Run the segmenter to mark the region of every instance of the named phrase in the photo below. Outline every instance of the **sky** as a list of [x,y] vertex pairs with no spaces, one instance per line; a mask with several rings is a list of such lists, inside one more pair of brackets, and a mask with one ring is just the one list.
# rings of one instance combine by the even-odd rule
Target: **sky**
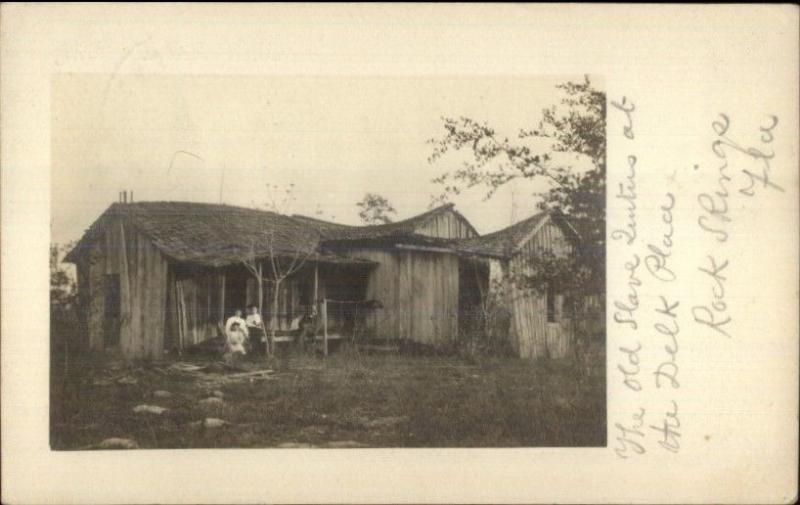
[[[80,238],[85,229],[125,190],[132,192],[135,201],[195,201],[264,208],[275,202],[282,212],[316,216],[348,224],[359,224],[357,202],[368,192],[381,194],[395,206],[397,220],[423,212],[442,188],[430,180],[446,171],[459,168],[464,158],[455,153],[430,164],[431,147],[426,141],[444,134],[441,117],[465,116],[490,123],[500,135],[514,137],[520,128],[535,128],[542,109],[558,102],[561,95],[555,86],[568,80],[581,80],[583,76],[489,77],[316,77],[300,76],[118,75],[57,75],[52,84],[52,214],[51,231],[53,241],[62,243]],[[547,189],[544,181],[520,181],[498,191],[491,199],[485,200],[486,188],[476,188],[451,199],[481,234],[496,230],[536,213],[534,193]],[[292,184],[294,200],[285,203],[283,195]],[[579,169],[586,161],[578,158],[572,160]]]

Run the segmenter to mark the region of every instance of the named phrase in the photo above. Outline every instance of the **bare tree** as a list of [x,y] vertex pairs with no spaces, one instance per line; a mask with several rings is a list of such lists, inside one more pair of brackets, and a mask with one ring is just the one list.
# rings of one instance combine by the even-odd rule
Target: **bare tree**
[[[274,229],[270,229],[265,233],[266,251],[259,251],[254,242],[242,263],[254,277],[257,283],[259,312],[263,318],[264,288],[265,283],[269,283],[273,287],[270,308],[270,325],[266,349],[267,358],[274,354],[274,345],[276,333],[279,328],[278,312],[281,286],[284,280],[301,270],[313,252],[312,248],[305,248],[303,243],[294,244],[293,249],[289,251],[276,249]],[[266,206],[272,211],[278,213],[295,201],[294,190],[294,183],[281,190],[278,185],[267,186],[267,193],[270,199]]]
[[[275,338],[279,325],[278,316],[280,291],[283,281],[302,269],[311,254],[311,250],[304,250],[299,244],[291,253],[284,253],[274,250],[274,233],[271,229],[267,234],[268,238],[267,242],[268,250],[266,255],[258,253],[254,244],[247,256],[242,262],[256,280],[258,289],[259,313],[263,315],[264,284],[269,283],[272,287],[272,294],[270,311],[271,315],[266,353],[268,357],[273,356]],[[266,262],[267,268],[263,268]]]

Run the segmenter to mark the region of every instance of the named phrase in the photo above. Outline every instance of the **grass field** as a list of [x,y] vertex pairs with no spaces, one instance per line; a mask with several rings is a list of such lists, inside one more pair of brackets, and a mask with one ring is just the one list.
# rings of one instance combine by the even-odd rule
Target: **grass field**
[[[279,447],[509,447],[532,446],[603,446],[606,442],[606,406],[604,356],[598,351],[592,360],[532,362],[510,358],[464,358],[398,355],[368,355],[345,350],[326,357],[294,355],[240,364],[247,370],[272,369],[268,380],[230,379],[230,372],[207,375],[174,373],[168,366],[175,362],[126,364],[105,359],[82,363],[66,380],[55,377],[51,399],[51,445],[53,449],[88,449],[111,437],[132,439],[140,448]],[[166,408],[161,414],[132,411],[140,404]]]

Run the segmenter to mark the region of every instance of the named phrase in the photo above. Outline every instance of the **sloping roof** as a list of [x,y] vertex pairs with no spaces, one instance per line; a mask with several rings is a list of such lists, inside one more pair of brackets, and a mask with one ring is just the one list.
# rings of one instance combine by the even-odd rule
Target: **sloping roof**
[[507,258],[511,256],[520,248],[527,237],[534,233],[550,219],[555,219],[566,227],[575,236],[579,236],[575,230],[561,213],[557,211],[543,211],[501,230],[481,236],[454,241],[453,247],[459,252],[501,258]]
[[239,262],[254,252],[257,257],[265,257],[271,254],[282,255],[309,254],[316,262],[345,263],[370,262],[319,252],[321,242],[351,241],[367,241],[389,245],[401,237],[404,242],[423,244],[443,244],[450,241],[415,234],[415,230],[440,214],[450,211],[455,212],[451,203],[405,220],[390,224],[369,226],[349,226],[302,216],[289,216],[267,211],[226,205],[184,202],[138,202],[134,203],[114,203],[94,222],[74,249],[64,259],[68,262],[75,262],[82,253],[113,219],[121,218],[152,240],[154,245],[164,254],[176,260],[211,266],[220,266]]
[[303,221],[318,230],[325,241],[348,241],[372,239],[384,239],[392,237],[421,237],[416,231],[433,219],[448,212],[453,212],[461,219],[477,234],[471,224],[461,214],[454,210],[454,204],[449,203],[404,220],[392,223],[378,225],[356,226],[340,224],[300,215],[292,216],[297,220]]
[[225,205],[182,202],[139,202],[135,203],[114,203],[95,221],[75,248],[64,260],[74,262],[80,253],[105,227],[112,218],[121,217],[153,241],[154,245],[166,255],[177,260],[216,266],[242,261],[252,250],[259,256],[269,255],[271,250],[278,254],[310,254],[316,251],[320,236],[315,229],[289,217],[272,212]]

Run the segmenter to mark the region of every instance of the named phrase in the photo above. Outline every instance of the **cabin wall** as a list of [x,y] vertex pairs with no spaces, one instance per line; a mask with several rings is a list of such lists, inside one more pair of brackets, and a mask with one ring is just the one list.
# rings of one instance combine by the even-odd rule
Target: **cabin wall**
[[105,239],[103,238],[92,243],[87,251],[88,263],[87,285],[79,285],[79,291],[85,291],[88,301],[88,307],[86,320],[89,348],[94,351],[102,351],[104,347],[104,331],[105,295],[104,289],[105,261]]
[[180,350],[217,336],[219,324],[224,322],[223,276],[218,272],[203,270],[199,270],[187,274],[183,272],[171,275],[170,290],[170,322],[169,327],[176,332],[170,334],[173,345]]
[[[88,305],[87,328],[90,349],[100,351],[108,347],[107,341],[113,341],[123,356],[130,358],[159,357],[163,350],[168,265],[166,260],[149,239],[118,219],[109,223],[104,232],[89,246],[86,284]],[[115,329],[119,336],[108,337],[109,326],[106,317],[108,313],[107,279],[110,275],[118,278],[119,315]]]
[[366,319],[367,330],[376,337],[408,340],[430,345],[441,345],[456,339],[458,332],[459,288],[459,261],[456,255],[410,250],[384,250],[364,248],[358,248],[347,251],[353,256],[368,259],[378,263],[368,277],[366,299],[380,301],[383,307],[370,313]]
[[470,238],[477,235],[471,226],[461,217],[451,211],[439,214],[414,231],[419,234],[432,237],[453,239],[462,238]]
[[125,357],[148,358],[159,358],[163,352],[166,307],[168,263],[166,259],[148,238],[120,221],[106,233],[108,249],[107,260],[107,273],[120,275],[120,349]]
[[[557,293],[554,301],[555,315],[555,322],[547,322],[547,294],[519,287],[511,280],[507,285],[508,303],[512,310],[511,334],[512,346],[521,358],[536,358],[545,357],[558,358],[567,356],[571,349],[575,335],[574,318],[564,310],[564,295]],[[519,252],[504,265],[512,279],[515,275],[533,272],[537,254],[547,251],[559,257],[566,257],[574,252],[574,248],[560,227],[548,221],[542,228],[521,247]]]

